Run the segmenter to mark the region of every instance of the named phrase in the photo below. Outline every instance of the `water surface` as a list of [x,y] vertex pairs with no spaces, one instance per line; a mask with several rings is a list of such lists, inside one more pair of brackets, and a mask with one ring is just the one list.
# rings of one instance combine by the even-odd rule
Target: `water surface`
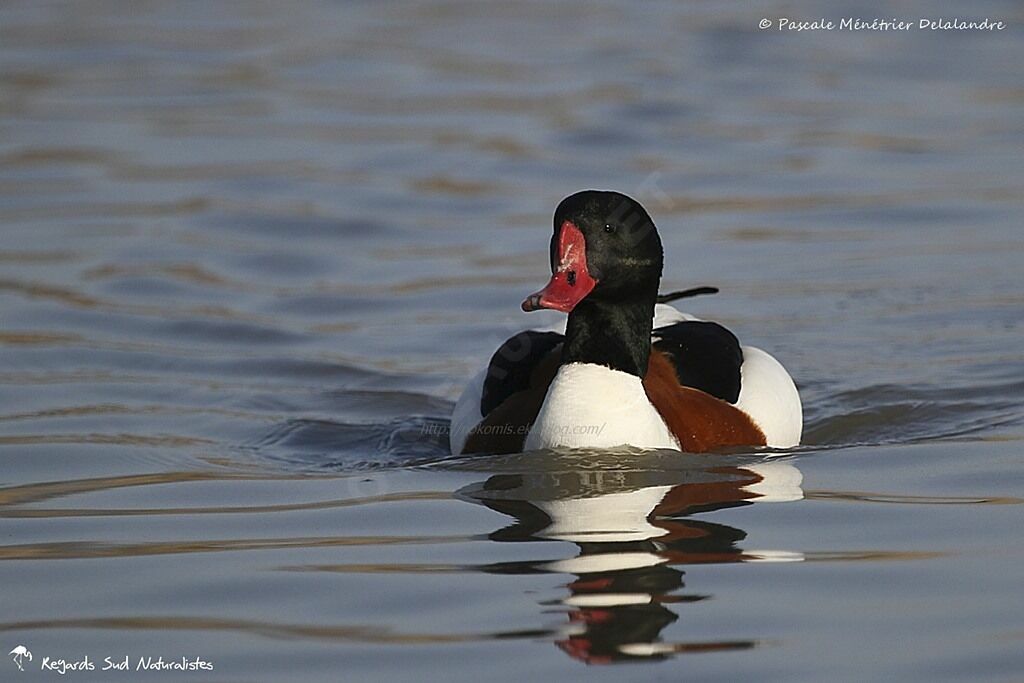
[[[1024,621],[1020,611],[1024,277],[1020,6],[1007,2],[974,3],[970,11],[1009,23],[1006,32],[800,33],[759,32],[756,21],[795,11],[775,2],[753,9],[667,3],[325,3],[89,3],[8,2],[0,10],[0,621],[6,651],[25,644],[36,676],[42,658],[203,657],[215,670],[174,675],[181,680],[481,680],[573,679],[1014,680],[1024,668]],[[756,453],[725,456],[546,454],[454,459],[447,456],[445,421],[462,385],[501,341],[525,325],[551,323],[556,315],[519,313],[518,302],[545,281],[550,214],[561,197],[588,186],[635,194],[655,216],[666,248],[665,289],[715,284],[723,293],[689,302],[692,313],[723,321],[746,342],[771,350],[799,381],[806,408],[805,446],[775,459]],[[864,5],[863,17],[955,14],[954,5]],[[806,18],[837,11],[822,2]]]

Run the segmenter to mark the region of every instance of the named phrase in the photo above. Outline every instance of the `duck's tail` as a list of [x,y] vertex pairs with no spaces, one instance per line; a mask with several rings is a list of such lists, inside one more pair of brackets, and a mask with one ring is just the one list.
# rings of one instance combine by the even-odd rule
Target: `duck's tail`
[[662,304],[666,304],[679,299],[688,298],[703,295],[719,293],[719,288],[711,286],[702,286],[658,295],[656,302]]

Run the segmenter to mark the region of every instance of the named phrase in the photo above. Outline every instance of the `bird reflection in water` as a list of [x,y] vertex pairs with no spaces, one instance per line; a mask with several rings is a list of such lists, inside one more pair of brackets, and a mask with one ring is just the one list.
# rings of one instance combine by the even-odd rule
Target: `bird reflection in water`
[[711,596],[684,593],[684,565],[762,561],[801,561],[802,554],[784,551],[756,551],[738,547],[747,535],[742,529],[692,518],[696,514],[757,503],[801,500],[801,472],[789,462],[774,462],[676,470],[566,470],[494,475],[459,491],[459,496],[514,518],[516,522],[489,535],[494,542],[558,541],[574,543],[578,549],[576,557],[552,561],[513,562],[491,565],[487,570],[499,573],[564,573],[576,577],[566,585],[569,594],[546,605],[567,610],[568,623],[556,630],[556,645],[572,657],[589,665],[664,659],[681,653],[747,649],[757,646],[757,640],[742,640],[678,643],[663,642],[661,632],[678,618],[682,604],[702,601]]

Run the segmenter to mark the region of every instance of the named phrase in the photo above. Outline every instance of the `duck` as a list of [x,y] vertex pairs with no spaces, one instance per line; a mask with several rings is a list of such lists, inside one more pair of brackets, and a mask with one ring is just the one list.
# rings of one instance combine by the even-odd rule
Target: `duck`
[[696,453],[755,448],[787,449],[799,445],[803,425],[801,400],[793,378],[776,358],[759,348],[742,344],[727,327],[678,311],[670,302],[718,290],[706,287],[659,295],[664,259],[661,237],[647,210],[635,199],[616,191],[584,190],[564,198],[555,209],[549,250],[551,277],[547,285],[521,302],[523,312],[551,309],[568,315],[556,327],[524,330],[506,340],[467,385],[453,408],[449,440],[453,455],[513,453],[549,449],[664,449]]

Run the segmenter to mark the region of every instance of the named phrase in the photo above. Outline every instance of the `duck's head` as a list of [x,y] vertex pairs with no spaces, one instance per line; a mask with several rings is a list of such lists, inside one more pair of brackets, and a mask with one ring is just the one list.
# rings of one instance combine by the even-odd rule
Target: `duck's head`
[[645,209],[635,200],[619,192],[588,190],[571,195],[562,200],[554,214],[554,231],[550,247],[552,278],[543,289],[529,296],[521,305],[524,312],[547,308],[569,313],[584,299],[612,302],[650,298],[652,307],[656,297],[663,265],[663,250],[655,225]]

